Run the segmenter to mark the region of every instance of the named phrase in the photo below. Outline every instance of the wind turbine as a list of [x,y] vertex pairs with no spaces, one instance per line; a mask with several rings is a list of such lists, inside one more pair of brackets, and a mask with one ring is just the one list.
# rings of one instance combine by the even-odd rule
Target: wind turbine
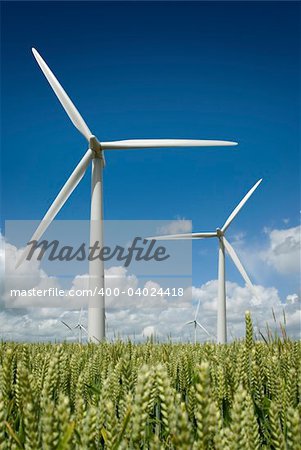
[[261,178],[248,192],[236,207],[221,228],[217,228],[215,232],[195,233],[180,234],[149,237],[145,239],[164,240],[195,239],[212,238],[218,238],[219,242],[218,282],[218,293],[217,316],[217,342],[223,344],[227,342],[226,323],[226,297],[225,274],[225,249],[245,281],[247,285],[254,295],[254,296],[258,298],[257,293],[235,251],[225,237],[225,233],[233,220],[261,182]]
[[197,335],[196,337],[197,330],[197,327],[201,328],[209,337],[211,337],[210,333],[206,330],[206,328],[197,321],[198,312],[199,312],[200,303],[201,299],[199,299],[194,318],[194,320],[188,321],[183,325],[194,324],[194,343],[196,344]]
[[[150,148],[175,147],[231,146],[238,144],[234,142],[213,140],[167,139],[140,139],[100,142],[91,131],[61,85],[39,53],[33,47],[32,52],[38,64],[73,124],[81,132],[88,142],[88,149],[64,185],[45,215],[31,239],[35,241],[39,240],[83,177],[90,163],[92,163],[92,172],[90,242],[91,248],[97,241],[101,249],[103,246],[103,195],[102,191],[103,181],[102,173],[105,164],[104,155],[104,150],[136,149]],[[96,342],[105,338],[105,299],[103,294],[104,288],[104,262],[98,258],[89,262],[89,288],[98,293],[96,296],[89,298],[88,313],[88,327],[89,339]],[[16,269],[28,255],[30,249],[26,247],[17,264]]]
[[73,334],[73,329],[78,329],[78,341],[80,345],[82,342],[82,332],[84,332],[88,337],[88,332],[82,324],[81,320],[82,316],[82,308],[81,308],[77,325],[72,329],[65,321],[61,321],[62,325],[63,323]]

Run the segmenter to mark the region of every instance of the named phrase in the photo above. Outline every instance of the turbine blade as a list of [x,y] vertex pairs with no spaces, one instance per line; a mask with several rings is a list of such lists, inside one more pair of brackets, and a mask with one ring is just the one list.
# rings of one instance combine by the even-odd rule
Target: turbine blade
[[199,311],[201,299],[199,299],[198,304],[196,310],[195,317],[195,319],[196,321],[197,317]]
[[132,139],[130,140],[125,140],[106,142],[102,142],[101,145],[102,149],[110,149],[114,150],[123,149],[131,149],[154,148],[162,148],[189,147],[200,147],[223,146],[234,146],[238,144],[236,142],[219,140],[205,140],[183,139]]
[[184,325],[188,325],[189,324],[194,323],[194,320],[190,321],[189,321],[184,324]]
[[62,321],[60,322],[63,324],[72,332],[72,329],[71,328],[66,322]]
[[262,179],[261,179],[256,182],[256,183],[248,192],[241,201],[236,207],[230,215],[221,229],[223,233],[225,232],[233,220],[244,205],[262,181]]
[[197,321],[196,320],[197,325],[210,337],[212,337],[210,333],[208,332],[206,328]]
[[[69,197],[81,180],[84,175],[87,168],[93,156],[93,151],[89,149],[76,167],[67,181],[48,210],[32,237],[30,241],[39,241],[39,240],[55,217],[61,209]],[[18,268],[26,258],[31,247],[26,247],[22,253],[16,264],[16,268]]]
[[147,237],[144,239],[151,240],[171,240],[190,239],[196,239],[209,238],[216,237],[218,233],[214,232],[210,232],[212,233],[191,233],[183,234],[165,235],[159,236]]
[[256,291],[242,264],[239,259],[234,249],[231,245],[226,239],[224,236],[222,239],[225,247],[229,255],[240,273],[249,288],[253,294],[257,299],[259,299]]
[[84,136],[89,141],[92,134],[87,125],[63,88],[46,63],[37,51],[36,49],[32,48],[33,54],[37,62],[45,76],[59,100],[64,109],[74,125]]

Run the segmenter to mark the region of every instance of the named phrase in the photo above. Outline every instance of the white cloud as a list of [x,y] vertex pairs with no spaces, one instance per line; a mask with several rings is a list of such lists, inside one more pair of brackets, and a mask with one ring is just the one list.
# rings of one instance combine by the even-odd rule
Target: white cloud
[[272,230],[265,230],[269,237],[269,248],[261,254],[263,260],[281,274],[300,273],[300,258],[301,238],[300,240],[301,232],[301,226],[280,230],[276,229]]
[[[201,298],[198,320],[211,334],[215,335],[216,323],[217,293],[217,280],[212,280],[199,287],[193,287],[185,290],[185,296],[171,299],[156,297],[143,298],[137,297],[124,298],[122,302],[115,304],[113,298],[107,301],[107,312],[108,338],[111,339],[115,336],[141,339],[154,334],[165,340],[170,334],[174,340],[193,338],[193,328],[184,325],[186,321],[193,320],[197,303]],[[228,282],[227,287],[227,312],[229,337],[240,337],[244,335],[244,312],[250,309],[254,324],[263,331],[267,321],[272,328],[274,325],[272,312],[273,308],[278,321],[282,320],[284,308],[286,315],[287,331],[290,336],[298,337],[300,330],[300,302],[282,304],[276,289],[257,286],[260,298],[260,302],[255,303],[252,295],[247,288]],[[60,324],[61,319],[74,326],[78,319],[78,311],[66,311],[62,308],[32,308],[20,317],[17,310],[3,311],[0,315],[0,328],[4,337],[29,340],[34,339],[72,339],[72,334]],[[132,276],[125,276],[122,282],[124,286],[132,286]],[[198,329],[198,340],[203,341],[207,339],[206,334]],[[86,326],[87,320],[87,310],[83,310],[83,325]],[[147,281],[142,287],[153,282]]]
[[1,244],[0,249],[0,256],[1,292],[2,301],[6,299],[6,293],[11,289],[17,289],[22,287],[22,289],[30,289],[38,284],[43,274],[40,270],[38,262],[34,260],[30,261],[26,261],[20,266],[18,270],[15,269],[16,262],[22,250],[17,250],[16,247],[6,242],[5,241],[2,235],[0,235],[0,240]]
[[146,337],[150,337],[158,335],[157,334],[155,326],[149,326],[145,327],[142,331],[142,335]]
[[287,295],[286,299],[286,303],[289,304],[294,304],[299,302],[300,301],[299,296],[295,293],[293,294]]
[[[16,270],[16,263],[23,249],[18,249],[9,243],[0,234],[0,265],[1,283],[0,287],[1,303],[5,302],[6,308],[17,308],[19,309],[37,307],[41,308],[58,307],[62,306],[63,298],[52,294],[51,290],[62,289],[58,279],[54,277],[49,277],[40,267],[40,263],[36,259],[26,260]],[[40,290],[44,292],[50,290],[46,295],[36,296],[31,295],[30,292],[33,289]]]
[[162,235],[168,234],[187,233],[192,231],[192,224],[191,220],[187,220],[183,218],[178,218],[175,220],[170,222],[170,223],[163,226],[159,227],[157,233],[160,234],[164,234]]
[[[199,321],[213,336],[216,328],[217,290],[217,280],[212,280],[200,286],[185,289],[183,296],[175,297],[149,296],[122,294],[118,297],[111,296],[106,299],[107,330],[108,338],[111,339],[117,336],[139,340],[154,334],[165,340],[169,335],[174,340],[193,340],[193,327],[185,326],[185,322],[193,319],[197,303],[200,298]],[[59,322],[64,319],[71,326],[76,325],[80,307],[85,306],[82,319],[84,327],[87,323],[87,298],[78,297],[48,298],[37,298],[33,306],[29,308],[25,298],[13,298],[14,305],[21,309],[0,309],[0,323],[1,337],[8,339],[27,340],[49,340],[76,339],[72,333]],[[240,286],[236,283],[227,282],[227,313],[229,338],[244,336],[244,312],[250,309],[254,324],[264,331],[266,322],[275,327],[272,312],[273,308],[278,321],[283,319],[283,308],[285,312],[288,334],[293,337],[300,337],[300,301],[297,293],[287,296],[286,303],[282,303],[277,290],[273,287],[256,286],[260,300],[254,298],[247,287]],[[160,283],[156,280],[140,280],[121,266],[109,268],[106,272],[106,287],[116,287],[125,292],[130,288],[134,291],[138,288],[161,288]],[[28,278],[26,282],[28,286],[50,287],[59,286],[59,280],[48,276],[34,263],[22,269]],[[72,280],[72,289],[86,289],[88,285],[88,275],[79,275]],[[203,341],[208,338],[203,331],[198,329],[198,340]],[[13,260],[17,250],[8,244]],[[4,255],[2,250],[0,256],[3,270]],[[2,299],[8,294],[2,288]],[[70,308],[77,308],[77,310],[66,310]],[[18,278],[13,282],[19,282]]]

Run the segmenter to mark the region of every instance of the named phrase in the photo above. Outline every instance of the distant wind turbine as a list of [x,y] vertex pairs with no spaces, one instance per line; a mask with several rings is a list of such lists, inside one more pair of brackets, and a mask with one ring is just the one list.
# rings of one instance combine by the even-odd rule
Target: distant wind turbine
[[194,320],[188,321],[183,325],[194,324],[194,342],[196,345],[197,335],[197,327],[201,328],[209,337],[212,337],[205,327],[198,322],[197,318],[200,306],[201,299],[199,299],[194,318]]
[[[88,167],[92,163],[91,215],[90,232],[90,244],[91,248],[97,241],[100,248],[103,248],[103,197],[102,188],[103,182],[102,173],[105,163],[104,150],[135,149],[151,148],[176,147],[230,146],[237,145],[236,142],[213,140],[167,139],[140,139],[100,142],[91,131],[59,82],[37,50],[31,49],[38,64],[73,124],[82,134],[88,142],[88,149],[64,185],[45,215],[30,241],[38,241],[59,212],[84,175]],[[88,327],[89,339],[96,342],[105,338],[105,299],[103,294],[104,290],[104,265],[102,259],[98,258],[89,262],[89,277],[90,289],[98,294],[89,298],[88,313]],[[28,245],[15,266],[18,267],[27,257],[30,249]],[[68,152],[65,157],[68,158]]]
[[225,274],[225,250],[226,250],[251,291],[258,298],[256,291],[236,253],[225,237],[225,233],[235,217],[261,182],[261,178],[248,192],[236,207],[221,228],[217,228],[215,232],[195,233],[180,234],[149,237],[145,239],[164,240],[197,239],[210,238],[218,238],[219,242],[219,252],[218,275],[218,294],[217,317],[217,342],[222,344],[227,342],[226,323],[226,297]]
[[88,332],[84,326],[82,324],[82,320],[81,322],[82,316],[82,307],[79,314],[78,322],[76,326],[72,328],[64,321],[61,321],[62,325],[63,323],[73,334],[73,330],[79,329],[78,330],[78,341],[80,345],[82,342],[82,332],[84,332],[88,337]]

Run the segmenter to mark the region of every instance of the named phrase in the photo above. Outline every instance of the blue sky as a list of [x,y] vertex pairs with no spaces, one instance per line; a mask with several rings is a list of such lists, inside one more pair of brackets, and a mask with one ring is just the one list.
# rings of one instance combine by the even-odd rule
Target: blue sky
[[[105,218],[110,219],[192,219],[194,231],[210,231],[223,223],[227,216],[250,187],[262,176],[264,181],[229,229],[229,239],[236,240],[243,253],[262,251],[268,244],[268,230],[297,227],[300,216],[300,4],[291,2],[191,2],[142,2],[118,3],[84,2],[5,2],[2,6],[2,219],[40,219],[86,149],[86,142],[73,126],[55,97],[31,54],[31,47],[35,46],[55,73],[94,133],[102,140],[148,137],[219,139],[237,140],[238,148],[171,149],[115,152],[106,153],[107,166],[105,170]],[[193,278],[196,285],[216,278],[217,264],[217,243],[198,242],[193,245]],[[88,173],[59,215],[58,219],[89,219],[90,178]],[[268,273],[263,278],[249,263],[255,282],[278,288],[283,297],[298,290],[298,275]],[[229,261],[228,279],[242,283]]]

